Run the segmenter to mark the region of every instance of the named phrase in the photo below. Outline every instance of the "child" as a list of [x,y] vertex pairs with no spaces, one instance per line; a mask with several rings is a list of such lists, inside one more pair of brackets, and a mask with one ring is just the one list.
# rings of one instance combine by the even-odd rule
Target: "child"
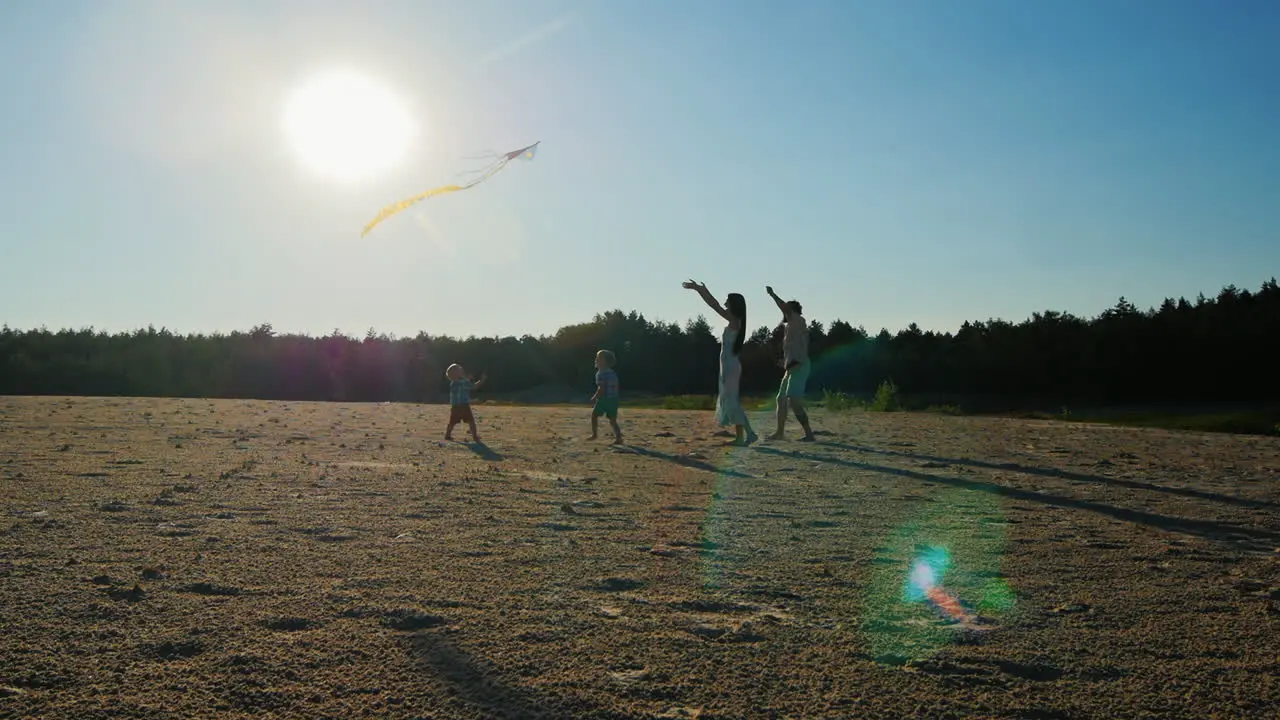
[[449,420],[445,436],[446,440],[453,441],[452,433],[454,426],[460,422],[465,421],[469,424],[471,435],[476,442],[480,442],[475,420],[470,405],[470,392],[480,386],[485,380],[487,376],[483,374],[477,382],[466,376],[463,366],[456,364],[451,364],[445,373],[450,382],[450,401],[451,407]]
[[598,437],[598,419],[602,414],[608,417],[615,436],[614,445],[622,444],[622,434],[617,421],[619,402],[619,387],[618,376],[612,368],[616,361],[616,355],[610,350],[600,350],[595,357],[597,391],[591,399],[594,404],[591,420],[592,430],[591,441]]

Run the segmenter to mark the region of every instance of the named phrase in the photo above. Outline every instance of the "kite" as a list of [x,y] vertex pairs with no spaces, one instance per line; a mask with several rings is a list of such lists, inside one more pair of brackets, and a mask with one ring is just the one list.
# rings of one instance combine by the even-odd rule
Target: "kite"
[[539,141],[529,146],[503,154],[487,156],[494,161],[486,166],[470,173],[472,179],[462,184],[451,184],[437,187],[385,207],[378,214],[363,230],[361,236],[367,235],[374,227],[387,218],[419,202],[437,195],[469,189],[495,175],[516,159],[528,160],[534,157]]

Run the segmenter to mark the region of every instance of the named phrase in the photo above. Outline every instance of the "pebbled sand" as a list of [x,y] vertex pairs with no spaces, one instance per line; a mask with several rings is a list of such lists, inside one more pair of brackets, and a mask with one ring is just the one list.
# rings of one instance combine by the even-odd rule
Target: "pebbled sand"
[[[772,442],[748,449],[724,447],[709,413],[623,410],[627,448],[588,441],[587,408],[476,408],[486,448],[441,440],[447,409],[439,406],[7,397],[0,407],[0,717],[78,718],[1119,718],[1268,718],[1280,704],[1280,440],[1047,422],[899,414],[814,415],[820,443]],[[954,563],[943,583],[979,616],[964,626],[902,596],[910,562],[927,546],[946,546]]]

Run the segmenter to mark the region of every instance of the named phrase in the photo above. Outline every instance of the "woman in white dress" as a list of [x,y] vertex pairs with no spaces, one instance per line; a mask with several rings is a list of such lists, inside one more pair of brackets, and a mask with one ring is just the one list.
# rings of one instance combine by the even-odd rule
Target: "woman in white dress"
[[711,294],[703,284],[690,280],[683,283],[683,288],[695,290],[709,306],[726,321],[721,340],[719,375],[719,389],[716,408],[716,419],[721,426],[733,425],[736,429],[736,445],[749,445],[759,438],[751,427],[741,403],[739,391],[742,369],[739,354],[743,346],[746,329],[746,306],[744,296],[733,292],[727,296],[724,308]]

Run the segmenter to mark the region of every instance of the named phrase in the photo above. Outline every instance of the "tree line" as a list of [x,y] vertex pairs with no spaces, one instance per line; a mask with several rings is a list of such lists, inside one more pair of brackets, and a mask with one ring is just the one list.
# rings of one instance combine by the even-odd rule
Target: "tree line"
[[[593,392],[593,355],[600,347],[615,351],[624,395],[714,394],[718,369],[718,331],[702,316],[683,325],[648,321],[641,313],[612,310],[548,336],[454,338],[424,334],[400,339],[370,330],[362,339],[335,332],[323,337],[275,333],[270,323],[228,334],[178,334],[155,328],[115,334],[92,330],[0,329],[0,394],[206,397],[293,400],[437,402],[448,398],[444,370],[453,361],[489,375],[488,395],[533,401],[566,401]],[[884,380],[892,380],[904,394],[937,398],[985,398],[1011,406],[1019,403],[1268,402],[1280,401],[1280,370],[1269,350],[1280,333],[1280,288],[1273,277],[1255,293],[1228,285],[1214,298],[1166,299],[1159,307],[1141,311],[1125,298],[1092,319],[1055,311],[1038,312],[1019,324],[1000,320],[966,322],[956,333],[923,331],[915,323],[893,335],[884,329],[874,335],[844,320],[810,321],[812,369],[809,389],[819,395],[824,389],[868,397]],[[781,325],[756,329],[742,349],[744,394],[772,394],[780,378]]]

